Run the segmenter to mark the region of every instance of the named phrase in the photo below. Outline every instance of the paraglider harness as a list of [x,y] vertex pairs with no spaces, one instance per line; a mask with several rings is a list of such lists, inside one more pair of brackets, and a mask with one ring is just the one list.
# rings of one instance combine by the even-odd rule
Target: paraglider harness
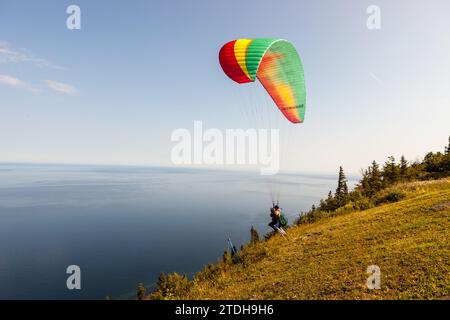
[[275,204],[273,201],[272,203],[272,207],[271,211],[276,212],[274,211],[279,210],[280,212],[279,220],[282,227],[284,227],[288,224],[288,220],[284,213],[279,206],[278,202]]

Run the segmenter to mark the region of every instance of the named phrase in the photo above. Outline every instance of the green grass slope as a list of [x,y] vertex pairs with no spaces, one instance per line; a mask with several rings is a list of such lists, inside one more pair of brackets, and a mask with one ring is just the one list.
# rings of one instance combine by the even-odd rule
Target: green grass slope
[[[432,299],[450,296],[450,178],[436,181],[418,182],[397,186],[392,189],[404,191],[407,197],[399,202],[384,205],[367,210],[322,219],[314,223],[292,227],[288,230],[289,238],[285,239],[278,235],[254,245],[247,246],[242,253],[242,262],[238,264],[217,264],[214,271],[208,270],[201,272],[190,282],[188,290],[181,295],[172,297],[176,299]],[[381,270],[381,290],[368,290],[366,283],[368,276],[366,270],[369,265],[378,265]]]

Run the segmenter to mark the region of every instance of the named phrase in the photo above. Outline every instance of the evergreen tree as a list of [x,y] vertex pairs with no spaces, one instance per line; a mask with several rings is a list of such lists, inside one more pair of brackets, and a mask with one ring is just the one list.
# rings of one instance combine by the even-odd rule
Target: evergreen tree
[[368,169],[362,170],[361,171],[362,178],[361,179],[357,188],[361,191],[361,193],[366,195],[370,193],[370,183],[369,183],[371,171],[370,166]]
[[327,211],[327,209],[326,200],[322,199],[321,199],[319,204],[319,208],[317,208],[321,211]]
[[399,169],[397,165],[393,156],[389,156],[391,157],[388,157],[388,161],[384,163],[382,177],[383,175],[383,182],[384,186],[388,186],[393,184],[398,181],[399,177]]
[[335,194],[336,201],[338,206],[342,206],[345,205],[348,199],[348,192],[347,179],[343,169],[340,165],[338,181],[338,185]]
[[326,199],[327,204],[329,203],[331,204],[334,199],[333,196],[332,191],[330,190],[327,196],[327,201]]
[[159,291],[163,297],[166,296],[167,290],[167,279],[165,274],[163,273],[162,272],[158,278],[157,283],[158,292]]
[[334,211],[336,208],[335,200],[333,196],[331,189],[328,194],[326,201],[325,199],[326,204],[326,208],[325,211]]
[[449,138],[448,145],[445,149],[445,154],[448,155],[450,154],[450,135]]
[[370,168],[369,179],[368,178],[369,187],[369,193],[368,191],[369,196],[371,196],[382,189],[382,181],[381,179],[382,175],[378,165],[374,159]]
[[402,154],[400,161],[400,165],[399,172],[400,178],[403,182],[404,181],[408,180],[408,163],[404,156]]
[[139,283],[137,289],[137,299],[139,300],[143,300],[145,297],[146,289],[142,283]]
[[260,238],[258,233],[256,229],[252,226],[250,230],[250,236],[251,234],[250,243],[253,244],[254,244],[260,241]]

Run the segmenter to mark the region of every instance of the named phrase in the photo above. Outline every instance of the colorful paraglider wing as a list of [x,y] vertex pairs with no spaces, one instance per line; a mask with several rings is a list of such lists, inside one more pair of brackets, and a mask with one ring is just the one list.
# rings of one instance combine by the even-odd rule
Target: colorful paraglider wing
[[240,39],[229,42],[222,47],[219,54],[219,59],[222,69],[230,78],[238,83],[246,83],[255,81],[257,77],[277,106],[289,121],[296,123],[303,122],[306,103],[306,92],[305,88],[303,67],[299,56],[292,44],[285,40],[280,39],[261,38],[257,39]]

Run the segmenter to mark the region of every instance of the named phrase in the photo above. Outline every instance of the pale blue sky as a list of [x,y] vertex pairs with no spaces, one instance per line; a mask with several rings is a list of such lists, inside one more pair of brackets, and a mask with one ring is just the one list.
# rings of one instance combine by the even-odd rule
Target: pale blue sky
[[[307,90],[306,121],[294,130],[286,169],[300,171],[334,172],[341,163],[348,172],[356,172],[372,160],[383,161],[389,155],[400,156],[402,152],[411,160],[430,150],[442,150],[450,133],[450,2],[446,0],[421,2],[401,1],[104,1],[0,1],[0,161],[170,165],[171,133],[176,128],[192,128],[194,120],[202,120],[207,128],[245,128],[250,126],[237,106],[240,95],[233,95],[236,85],[224,75],[218,63],[218,51],[223,43],[239,37],[276,37],[288,39],[296,46],[303,60]],[[80,5],[82,12],[82,30],[72,32],[66,28],[66,7],[71,4]],[[381,8],[381,30],[368,30],[366,9],[372,3]]]

